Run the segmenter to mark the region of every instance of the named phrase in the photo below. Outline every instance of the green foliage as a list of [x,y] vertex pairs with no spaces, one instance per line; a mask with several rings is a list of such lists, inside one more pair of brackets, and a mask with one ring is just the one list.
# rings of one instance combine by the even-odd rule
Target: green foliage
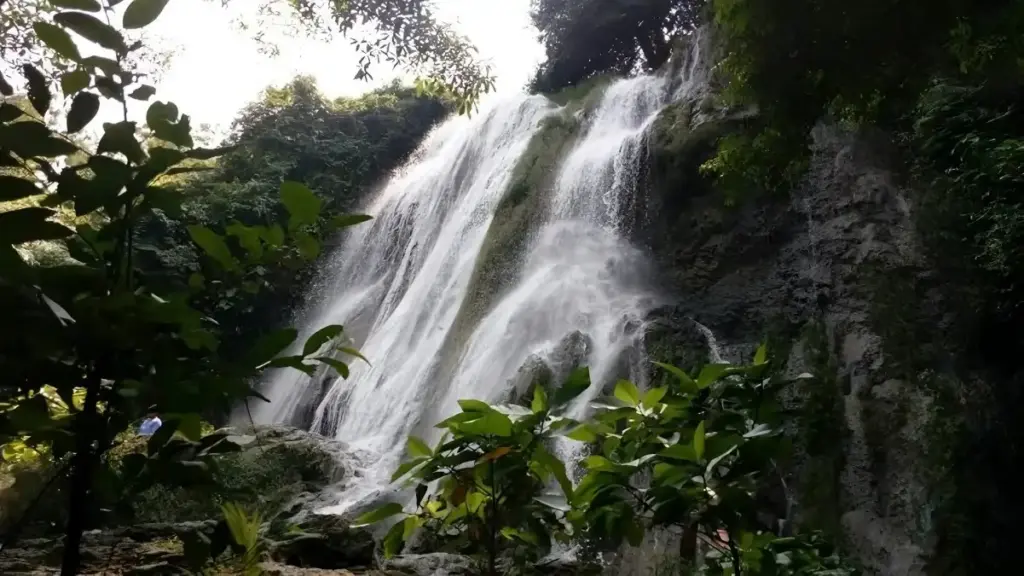
[[[12,191],[7,196],[20,200],[36,190],[42,193],[38,206],[7,206],[0,214],[0,299],[4,320],[22,328],[0,335],[0,368],[6,376],[0,391],[0,440],[5,460],[25,460],[25,446],[46,454],[61,466],[54,478],[67,487],[63,574],[79,572],[81,532],[102,520],[101,502],[131,506],[130,495],[155,485],[198,486],[211,483],[214,456],[239,449],[239,438],[223,432],[203,434],[201,414],[226,410],[259,394],[251,386],[267,368],[291,367],[310,372],[318,362],[348,368],[330,355],[310,359],[310,353],[278,356],[295,338],[294,330],[266,339],[256,351],[229,359],[218,353],[223,335],[199,303],[217,302],[230,309],[237,287],[258,290],[267,284],[256,271],[317,244],[316,235],[331,228],[319,225],[314,194],[300,183],[288,182],[280,189],[291,225],[234,226],[227,237],[206,226],[190,227],[206,275],[177,291],[159,291],[146,273],[138,269],[136,227],[157,206],[168,211],[174,201],[159,184],[159,178],[196,170],[187,160],[211,160],[227,150],[194,149],[189,120],[171,103],[153,102],[145,117],[157,143],[144,150],[125,108],[123,121],[105,124],[95,154],[84,150],[48,122],[53,80],[31,65],[24,65],[30,102],[43,121],[25,120],[5,103],[0,133],[0,162],[15,169],[4,175]],[[98,99],[121,100],[126,89],[145,87],[125,62],[130,51],[120,31],[84,12],[60,12],[53,17],[54,26],[110,50],[112,58],[83,69],[90,76],[72,102],[68,118],[68,131],[85,128],[94,115]],[[145,451],[127,455],[113,467],[107,455],[121,433],[154,407],[163,414],[164,425],[147,441]],[[61,240],[75,262],[57,266],[32,266],[14,247],[42,240]],[[135,0],[125,15],[131,25],[140,26],[155,18],[165,3]],[[74,229],[56,220],[58,209],[73,206],[78,219]],[[327,340],[341,335],[341,326],[322,330],[309,350],[317,351]]]
[[[399,551],[403,542],[422,528],[435,535],[444,547],[468,551],[477,555],[489,574],[497,574],[499,556],[507,554],[520,566],[527,560],[536,560],[550,548],[553,538],[564,538],[569,532],[564,515],[572,490],[564,465],[550,450],[555,433],[574,427],[578,423],[563,416],[566,405],[590,386],[589,373],[585,367],[574,372],[548,404],[547,394],[540,385],[535,388],[530,408],[515,405],[495,406],[476,400],[460,400],[461,412],[437,425],[447,432],[433,449],[417,438],[409,438],[408,451],[412,457],[395,472],[393,480],[407,479],[404,485],[416,488],[415,512],[405,513],[402,504],[391,503],[357,518],[357,524],[371,524],[400,514],[405,517],[393,525],[384,540],[385,554],[389,556]],[[560,487],[561,493],[547,491],[552,481]]]
[[[405,486],[415,486],[416,510],[408,513],[401,503],[390,503],[363,516],[356,523],[374,523],[402,516],[384,539],[385,554],[397,553],[404,541],[421,529],[451,546],[486,559],[485,572],[496,575],[499,557],[506,553],[522,569],[549,549],[552,540],[584,542],[613,549],[625,543],[640,545],[647,531],[674,526],[683,532],[679,562],[701,574],[728,575],[753,574],[774,575],[855,574],[816,533],[779,537],[765,519],[791,520],[762,500],[762,491],[774,482],[786,486],[775,461],[786,454],[780,428],[784,415],[775,397],[782,387],[793,383],[777,375],[763,345],[749,367],[710,363],[691,375],[671,365],[658,365],[670,375],[666,386],[642,391],[630,381],[618,381],[610,398],[593,405],[597,412],[583,423],[561,416],[564,405],[590,385],[586,369],[577,370],[553,395],[536,385],[530,407],[492,406],[476,400],[460,400],[462,411],[437,425],[449,431],[433,450],[419,439],[409,439],[409,459],[396,471],[393,480],[408,478]],[[557,435],[589,444],[592,454],[584,459],[585,474],[574,486],[550,446]],[[697,542],[706,549],[702,567],[696,562]],[[559,492],[544,492],[556,484]]]
[[[252,13],[257,17],[243,25],[258,31],[267,26],[291,26],[297,34],[306,34],[328,41],[337,33],[347,36],[358,27],[364,36],[352,38],[350,43],[360,55],[355,80],[372,79],[372,65],[383,62],[406,69],[417,76],[416,85],[420,95],[447,97],[453,100],[460,114],[471,112],[482,95],[494,89],[494,78],[488,65],[477,58],[475,49],[469,41],[450,26],[436,20],[435,8],[429,0],[260,0]],[[227,5],[232,0],[218,0]],[[272,52],[276,46],[266,45]],[[261,40],[262,34],[257,34],[257,40]]]
[[[305,223],[304,232],[338,229],[364,222],[369,216],[344,213],[360,203],[369,189],[409,157],[427,132],[447,114],[446,104],[434,99],[417,97],[412,89],[393,85],[359,97],[327,101],[309,78],[298,78],[282,88],[267,88],[263,98],[247,107],[235,121],[227,152],[215,162],[199,158],[185,163],[202,171],[160,178],[161,198],[181,201],[153,205],[158,209],[138,223],[137,241],[140,247],[139,265],[162,290],[187,290],[189,277],[207,284],[221,280],[203,267],[187,226],[198,225],[227,234],[225,240],[235,260],[257,259],[261,244],[282,245],[288,226],[266,226],[268,221],[292,222],[277,186],[284,180],[304,184],[313,196],[289,185],[284,202],[293,203],[296,189],[307,198],[293,224]],[[234,306],[225,307],[220,299],[198,302],[200,309],[216,320],[226,335],[222,352],[230,356],[244,353],[267,328],[286,322],[316,270],[310,263],[321,250],[304,235],[297,235],[295,245],[278,251],[277,260],[259,265],[232,287]],[[315,203],[320,204],[316,223],[311,217]],[[254,282],[261,285],[258,291],[251,290]]]

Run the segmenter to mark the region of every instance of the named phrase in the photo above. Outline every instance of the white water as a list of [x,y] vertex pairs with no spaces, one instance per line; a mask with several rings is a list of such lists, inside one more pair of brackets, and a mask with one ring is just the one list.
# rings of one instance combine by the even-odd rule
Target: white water
[[[520,97],[500,104],[471,121],[460,117],[444,124],[427,139],[412,165],[385,186],[367,210],[376,219],[351,233],[337,251],[322,306],[311,314],[306,333],[329,323],[341,323],[373,366],[354,362],[350,379],[334,381],[316,408],[313,429],[329,433],[353,446],[360,472],[342,488],[332,512],[340,512],[388,488],[388,477],[403,454],[405,437],[414,429],[429,436],[432,430],[421,421],[452,413],[461,397],[504,402],[519,371],[532,358],[554,363],[560,344],[577,332],[586,338],[585,360],[595,384],[573,407],[580,414],[606,383],[619,376],[642,342],[644,316],[659,302],[649,288],[646,257],[627,242],[647,129],[663,106],[673,99],[671,79],[663,75],[624,79],[608,86],[596,108],[587,113],[583,133],[560,164],[544,219],[525,243],[521,269],[511,274],[514,279],[457,350],[454,366],[440,367],[443,347],[451,345],[451,330],[466,295],[483,242],[515,165],[543,118],[559,110],[543,97]],[[272,402],[254,416],[259,423],[288,420],[311,393],[307,377],[281,370],[264,390]]]

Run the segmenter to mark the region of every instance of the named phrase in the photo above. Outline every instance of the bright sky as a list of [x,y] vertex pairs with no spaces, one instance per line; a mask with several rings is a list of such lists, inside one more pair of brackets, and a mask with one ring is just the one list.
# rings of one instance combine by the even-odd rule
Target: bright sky
[[[236,30],[229,15],[215,0],[176,0],[171,2],[157,21],[147,29],[176,49],[169,68],[158,84],[157,99],[174,102],[193,119],[192,124],[208,123],[220,129],[226,128],[240,108],[257,97],[266,86],[283,84],[298,74],[313,75],[326,96],[356,95],[395,78],[400,72],[383,63],[370,71],[376,76],[373,83],[354,80],[357,57],[345,38],[340,38],[329,44],[302,38],[288,38],[278,42],[282,52],[276,57],[261,54],[248,32]],[[491,62],[497,77],[498,93],[521,90],[544,53],[528,18],[529,0],[436,0],[439,18],[453,25],[476,45],[482,58]],[[235,0],[236,4],[257,3],[253,0]]]

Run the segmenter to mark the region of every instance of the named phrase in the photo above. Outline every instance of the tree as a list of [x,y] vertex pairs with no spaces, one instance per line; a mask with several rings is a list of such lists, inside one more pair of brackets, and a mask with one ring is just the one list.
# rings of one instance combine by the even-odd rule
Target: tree
[[[648,530],[673,527],[682,532],[678,561],[689,573],[719,576],[809,576],[815,574],[851,576],[856,572],[842,561],[834,547],[812,530],[792,535],[788,504],[779,508],[764,496],[772,485],[781,486],[787,503],[792,500],[778,464],[786,449],[780,428],[784,414],[777,400],[778,392],[792,381],[781,376],[762,345],[750,366],[708,364],[692,375],[676,367],[659,363],[667,375],[663,385],[642,392],[630,380],[616,383],[612,396],[593,405],[597,412],[583,423],[564,417],[564,405],[590,385],[587,369],[577,369],[548,402],[548,393],[537,384],[530,407],[494,406],[475,400],[460,400],[461,411],[437,425],[449,432],[434,449],[414,437],[408,442],[409,459],[394,474],[393,481],[407,478],[406,487],[415,486],[415,511],[406,513],[401,503],[389,503],[356,520],[368,524],[403,515],[385,536],[385,554],[392,554],[419,529],[438,540],[454,539],[459,548],[482,557],[487,574],[498,574],[498,557],[511,554],[521,568],[546,553],[553,539],[615,550],[625,542],[639,546]],[[561,435],[587,444],[590,455],[582,460],[587,473],[573,486],[565,473],[565,465],[550,448]],[[774,526],[766,517],[784,521]],[[548,492],[556,484],[561,491]]]
[[[251,385],[267,367],[290,367],[311,373],[318,362],[345,374],[348,368],[330,344],[342,335],[341,326],[328,326],[309,337],[300,354],[277,357],[297,336],[293,328],[271,332],[240,358],[229,360],[219,355],[220,335],[215,322],[194,307],[202,298],[216,298],[249,282],[261,289],[255,267],[294,257],[312,259],[318,249],[316,233],[366,220],[348,215],[330,222],[322,212],[322,202],[301,182],[283,182],[279,194],[288,214],[286,225],[229,226],[224,235],[199,224],[187,228],[192,241],[205,254],[204,274],[192,278],[185,292],[158,294],[146,274],[136,268],[138,221],[154,209],[171,210],[178,199],[159,185],[160,178],[197,170],[195,163],[221,156],[227,149],[195,148],[189,119],[170,102],[153,101],[145,114],[149,145],[145,150],[138,123],[129,119],[126,105],[121,121],[106,123],[94,152],[71,140],[95,118],[102,99],[123,103],[128,97],[148,102],[155,93],[128,64],[132,50],[121,30],[91,15],[111,9],[90,0],[60,1],[53,4],[74,8],[52,14],[52,28],[39,27],[41,41],[70,60],[81,79],[63,87],[71,102],[61,131],[50,114],[55,81],[30,63],[22,66],[30,103],[38,119],[5,101],[0,107],[1,200],[19,202],[0,213],[0,310],[5,321],[18,328],[0,333],[0,446],[15,440],[31,446],[46,446],[69,481],[62,575],[79,573],[81,533],[96,520],[98,490],[119,490],[124,495],[153,483],[201,483],[209,480],[209,457],[238,448],[227,434],[202,435],[202,413],[260,397]],[[164,426],[149,440],[147,453],[125,458],[120,475],[112,475],[103,458],[117,437],[153,405],[166,415]],[[74,262],[54,266],[34,266],[24,261],[17,247],[33,241],[63,241]],[[139,29],[154,21],[167,3],[160,0],[133,0],[123,12],[122,28]],[[57,209],[72,210],[78,219],[73,229],[54,220]],[[78,47],[85,39],[101,47],[106,55],[82,57]],[[63,410],[54,410],[53,395],[62,400]]]
[[636,69],[653,70],[665,63],[669,56],[671,39],[696,28],[704,2],[700,0],[533,0],[531,17],[546,51],[546,60],[538,69],[529,87],[535,91],[552,92],[602,73],[629,74]]
[[[242,28],[252,31],[258,40],[267,40],[263,31],[273,25],[293,26],[297,31],[329,41],[336,33],[347,37],[359,26],[361,37],[351,39],[351,43],[361,55],[354,79],[372,79],[372,66],[384,62],[409,70],[418,76],[417,86],[431,95],[449,95],[456,103],[460,114],[470,111],[481,95],[494,89],[494,80],[490,67],[475,56],[475,49],[467,39],[436,19],[430,0],[259,0],[255,18],[242,16],[238,21]],[[237,5],[237,0],[219,0],[224,6]],[[264,45],[272,52],[277,49],[271,40]]]

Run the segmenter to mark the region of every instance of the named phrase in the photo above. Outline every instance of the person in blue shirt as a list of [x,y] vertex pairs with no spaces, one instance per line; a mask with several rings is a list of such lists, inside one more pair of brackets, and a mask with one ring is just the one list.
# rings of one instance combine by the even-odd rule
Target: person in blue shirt
[[146,419],[141,424],[139,428],[139,434],[142,436],[150,436],[156,432],[161,426],[162,422],[157,413],[154,411],[148,414]]

